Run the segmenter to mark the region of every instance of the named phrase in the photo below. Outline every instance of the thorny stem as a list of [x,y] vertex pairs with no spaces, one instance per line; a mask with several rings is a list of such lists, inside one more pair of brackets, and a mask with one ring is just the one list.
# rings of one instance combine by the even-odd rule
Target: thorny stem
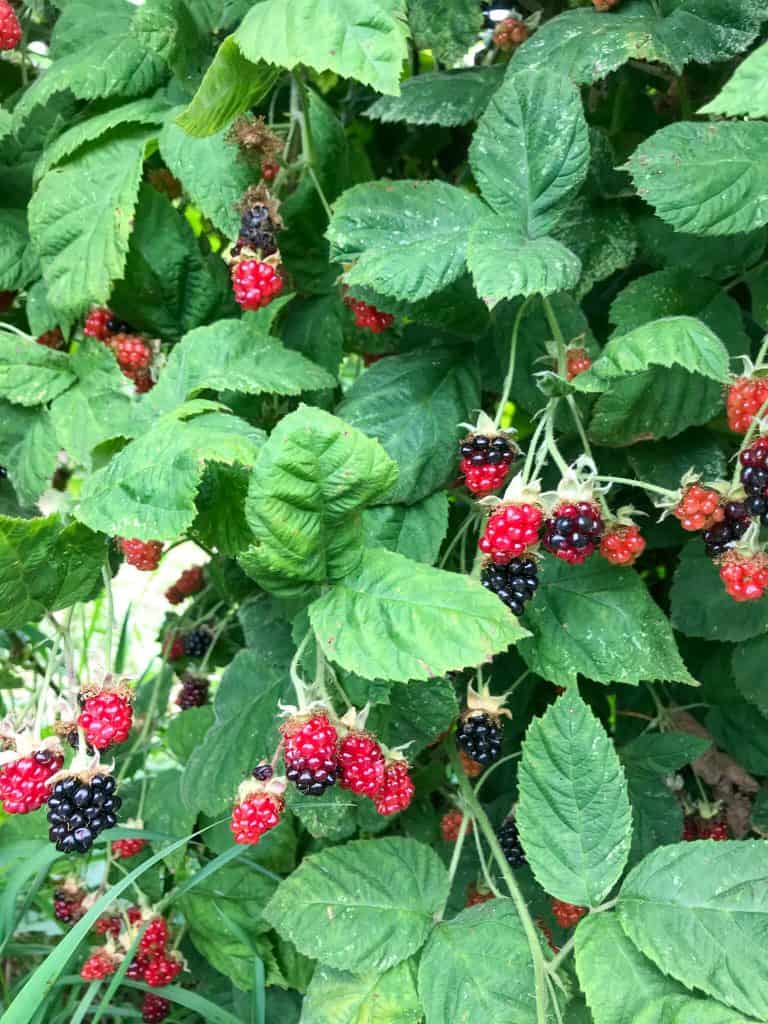
[[534,923],[529,913],[528,908],[498,841],[490,821],[475,795],[474,791],[462,769],[455,749],[450,746],[450,756],[463,798],[475,821],[480,828],[500,871],[516,909],[526,935],[533,964],[536,1004],[537,1024],[546,1024],[548,996],[545,980],[545,963]]
[[114,620],[114,606],[111,582],[111,576],[108,563],[106,561],[102,569],[102,577],[104,582],[106,599],[107,615],[107,622],[105,632],[104,648],[105,656],[105,670],[110,673],[112,669],[112,637],[115,623]]
[[519,331],[523,316],[531,300],[532,295],[522,303],[516,315],[511,336],[509,362],[501,396],[498,404],[494,422],[495,428],[500,426],[504,410],[510,395],[514,375],[516,354]]

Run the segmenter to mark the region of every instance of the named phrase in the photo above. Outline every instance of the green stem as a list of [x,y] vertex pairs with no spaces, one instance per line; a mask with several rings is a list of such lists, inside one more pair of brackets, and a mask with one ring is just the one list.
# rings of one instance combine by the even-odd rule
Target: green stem
[[531,296],[522,303],[515,318],[510,344],[510,354],[508,367],[503,386],[502,394],[499,401],[494,421],[496,428],[500,426],[504,410],[510,395],[514,376],[516,353],[519,331],[524,313],[532,298]]
[[[497,769],[502,765],[521,756],[521,751],[516,752],[508,755],[493,763],[485,772],[479,780],[475,788],[475,794],[479,799],[479,794],[480,790],[494,772]],[[515,686],[530,674],[530,670],[527,670],[514,685]]]
[[474,829],[473,833],[478,857],[481,866],[481,870],[486,885],[496,898],[504,898],[494,883],[489,871],[478,830]]
[[300,103],[300,120],[302,136],[302,146],[306,162],[306,168],[314,186],[329,221],[332,215],[331,209],[315,171],[315,155],[309,115],[309,97],[307,88],[303,78],[303,73],[299,72],[294,76],[298,87]]
[[61,637],[57,635],[52,642],[42,686],[37,698],[37,704],[33,730],[33,734],[35,738],[40,738],[40,732],[41,730],[47,694],[53,677],[56,660],[61,641]]
[[640,488],[672,499],[676,498],[676,492],[641,480],[612,476],[598,475],[595,479],[601,482]]
[[111,582],[111,575],[108,563],[106,561],[102,569],[102,576],[105,588],[107,612],[107,622],[105,632],[104,651],[105,649],[105,670],[110,673],[112,669],[112,638],[114,626],[114,606]]
[[171,671],[165,664],[154,680],[148,708],[141,731],[131,746],[117,776],[117,784],[121,782],[131,765],[133,754],[145,743],[151,729],[158,698],[161,681],[166,673]]
[[307,689],[306,685],[298,673],[298,667],[304,652],[312,634],[311,627],[307,632],[296,651],[290,663],[289,673],[296,695],[299,710],[303,710],[307,704]]
[[463,846],[469,827],[472,822],[472,817],[464,812],[449,867],[448,876],[449,881],[446,898],[437,919],[439,921],[443,919],[450,896],[454,880],[458,867]]
[[546,418],[549,413],[545,412],[538,424],[530,441],[523,470],[523,479],[524,483],[530,483],[531,477],[531,471],[534,461],[534,456],[542,434],[546,428]]
[[566,353],[567,345],[553,308],[548,298],[542,295],[541,298],[543,304],[545,315],[557,346],[557,369],[558,375],[564,378],[567,376],[567,355]]
[[493,826],[476,797],[474,791],[461,767],[455,748],[451,744],[450,755],[464,801],[475,822],[480,828],[500,871],[516,909],[527,938],[533,965],[536,1000],[537,1024],[546,1024],[548,996],[545,978],[545,963],[534,923],[531,917],[526,903],[497,839]]
[[462,524],[450,542],[438,564],[438,568],[444,568],[451,554],[456,546],[472,524],[475,518],[474,511],[470,511]]
[[553,410],[553,415],[547,417],[546,423],[545,438],[547,447],[561,474],[565,475],[569,470],[568,466],[559,450],[554,437],[553,427],[554,415],[554,407]]
[[61,640],[63,649],[67,676],[73,693],[77,690],[79,685],[75,668],[73,647],[71,637],[71,624],[75,608],[74,604],[68,611],[65,625],[61,625],[52,613],[46,613],[46,618],[54,628]]

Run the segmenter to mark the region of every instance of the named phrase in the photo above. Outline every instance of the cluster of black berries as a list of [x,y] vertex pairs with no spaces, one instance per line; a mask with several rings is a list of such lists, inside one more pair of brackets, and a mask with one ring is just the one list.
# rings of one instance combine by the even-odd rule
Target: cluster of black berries
[[503,822],[496,835],[507,862],[514,869],[523,867],[528,863],[521,843],[517,826],[513,817],[509,817]]
[[[746,501],[730,501],[723,505],[724,518],[702,533],[706,554],[713,559],[721,556],[743,536],[750,524],[750,518],[748,507],[750,499]],[[768,501],[760,499],[765,507],[768,510]],[[768,511],[762,513],[768,522]]]
[[561,505],[555,511],[553,517],[546,521],[543,542],[545,548],[562,559],[572,564],[581,564],[596,550],[604,531],[604,525],[599,509],[590,502],[578,502]]
[[514,456],[514,452],[508,440],[501,435],[490,438],[486,435],[478,434],[463,442],[460,449],[462,457],[468,459],[472,465],[510,463]]
[[202,706],[208,703],[209,683],[207,678],[191,675],[185,675],[182,680],[182,685],[175,702],[178,707],[184,710]]
[[472,760],[485,767],[497,760],[501,753],[502,729],[499,719],[487,712],[469,710],[463,713],[457,727],[456,740],[458,747]]
[[104,830],[114,827],[117,822],[116,813],[121,805],[121,799],[116,793],[115,779],[111,775],[98,774],[88,780],[73,776],[69,776],[55,783],[48,804],[49,837],[61,853],[88,852],[96,837]]
[[262,258],[272,255],[277,251],[276,231],[267,206],[260,203],[245,210],[242,215],[239,237],[232,251],[233,255],[238,255],[243,247],[259,250]]
[[768,526],[768,438],[761,437],[740,454],[741,469],[741,482],[747,494],[746,503],[746,514],[759,518],[761,525]]
[[533,558],[513,558],[507,564],[499,565],[491,563],[484,568],[481,574],[482,585],[498,596],[501,601],[518,617],[522,614],[526,602],[533,597],[539,584],[537,565]]
[[209,627],[204,626],[195,629],[186,634],[183,639],[184,654],[188,657],[197,658],[202,658],[205,654],[213,641],[213,634]]

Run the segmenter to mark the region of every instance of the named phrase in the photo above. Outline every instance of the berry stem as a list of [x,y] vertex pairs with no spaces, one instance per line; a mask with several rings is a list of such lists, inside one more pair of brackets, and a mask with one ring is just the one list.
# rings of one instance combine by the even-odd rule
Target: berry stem
[[471,525],[475,518],[474,511],[470,511],[462,524],[451,540],[438,564],[438,568],[444,568],[451,554]]
[[160,685],[166,673],[171,672],[168,666],[164,664],[153,682],[152,691],[141,731],[125,756],[116,779],[118,786],[131,766],[134,753],[145,744],[152,726],[154,715],[158,700]]
[[673,499],[677,497],[676,492],[641,480],[611,476],[599,475],[594,478],[599,482],[636,487]]
[[474,820],[479,826],[501,873],[526,934],[533,965],[536,999],[536,1014],[537,1024],[547,1024],[547,1010],[548,996],[545,979],[545,963],[534,924],[524,898],[501,848],[492,825],[476,796],[461,766],[455,745],[450,744],[449,753],[464,801]]
[[300,122],[302,137],[302,147],[306,162],[306,168],[314,186],[329,221],[332,215],[331,209],[315,171],[315,156],[309,116],[309,95],[301,69],[294,77],[298,87],[300,106]]
[[496,886],[490,874],[478,829],[473,829],[473,835],[483,877],[486,885],[496,898],[504,898]]
[[298,707],[301,712],[307,705],[307,689],[306,685],[298,673],[298,667],[304,652],[312,634],[311,627],[305,635],[295,653],[291,661],[289,671],[290,677],[296,693]]
[[37,740],[40,736],[48,691],[51,683],[58,653],[61,642],[61,638],[58,634],[52,642],[42,686],[38,695],[33,731],[33,735]]
[[221,620],[215,628],[209,645],[200,664],[200,674],[204,673],[216,644],[227,626],[229,621],[237,611],[237,607],[233,607]]
[[67,677],[72,691],[76,692],[79,686],[74,659],[74,651],[71,638],[71,624],[74,612],[74,605],[68,611],[66,622],[63,626],[50,611],[46,613],[46,618],[56,631],[62,642]]
[[545,315],[557,346],[557,372],[559,376],[565,379],[567,375],[567,358],[566,351],[567,345],[553,308],[547,296],[541,295]]
[[473,819],[470,814],[464,813],[462,819],[449,866],[448,875],[448,888],[447,895],[442,908],[437,917],[438,922],[443,919],[450,896],[454,880],[461,856],[463,846],[469,826]]
[[516,353],[519,331],[523,316],[533,296],[529,296],[522,304],[516,315],[511,336],[509,362],[501,396],[498,404],[494,422],[496,429],[500,426],[505,408],[510,396],[515,367]]
[[[742,468],[739,457],[744,450],[750,446],[755,434],[759,428],[761,419],[768,411],[768,399],[766,399],[756,414],[753,418],[747,431],[743,438],[735,459],[735,465],[731,483],[733,488],[738,484]],[[768,336],[762,347],[758,356],[758,361],[764,354],[764,350],[768,344]]]
[[547,448],[562,475],[568,474],[569,468],[562,455],[556,443],[553,430],[554,412],[557,406],[558,399],[555,399],[552,408],[552,415],[548,414],[546,418],[545,439]]
[[109,566],[106,560],[102,570],[102,577],[104,582],[107,613],[107,621],[105,631],[104,646],[105,666],[106,672],[111,672],[112,668],[112,637],[114,626],[114,604],[111,583],[111,575]]
[[[502,765],[511,761],[521,756],[521,751],[507,755],[496,761],[486,769],[475,787],[475,794],[479,799],[479,794],[480,790],[494,771]],[[513,686],[513,688],[526,677],[531,673],[528,669]]]

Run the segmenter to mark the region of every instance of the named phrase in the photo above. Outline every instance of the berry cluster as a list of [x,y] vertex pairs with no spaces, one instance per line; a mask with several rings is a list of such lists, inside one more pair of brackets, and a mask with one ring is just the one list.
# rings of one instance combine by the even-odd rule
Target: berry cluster
[[338,733],[324,712],[307,718],[300,716],[288,720],[282,727],[286,776],[305,796],[319,796],[337,780]]
[[637,526],[633,524],[627,525],[622,524],[612,528],[604,534],[600,542],[599,551],[602,556],[612,564],[622,566],[631,566],[638,559],[645,549],[646,543]]
[[578,375],[590,369],[592,361],[586,349],[581,347],[568,348],[566,352],[566,376],[568,381],[572,381]]
[[[441,834],[444,841],[454,843],[457,841],[464,817],[461,811],[455,809],[446,813],[442,818],[440,824]],[[466,833],[472,832],[472,824],[471,820]]]
[[267,306],[283,290],[283,280],[271,264],[255,259],[248,258],[236,262],[231,269],[231,274],[235,299],[243,310],[255,310]]
[[276,228],[267,205],[263,203],[258,203],[245,209],[242,215],[240,233],[232,254],[237,255],[244,246],[257,251],[263,259],[277,252]]
[[7,814],[24,814],[37,810],[48,800],[50,791],[50,778],[61,770],[63,763],[62,755],[48,749],[42,749],[27,756],[23,756],[5,765],[0,771],[0,802]]
[[127,563],[142,571],[154,571],[158,567],[164,545],[159,541],[143,541],[136,539],[118,538],[118,545],[124,556]]
[[471,434],[462,441],[460,447],[460,470],[464,476],[468,490],[475,494],[484,494],[495,490],[503,484],[516,453],[509,441],[503,434],[490,435],[484,434]]
[[551,905],[553,914],[559,925],[563,928],[570,928],[576,925],[587,912],[587,907],[576,905],[553,898]]
[[165,592],[165,596],[170,604],[175,605],[182,603],[186,598],[201,591],[204,585],[203,566],[194,566],[184,570],[174,584]]
[[146,845],[146,841],[138,837],[134,838],[128,838],[114,840],[111,845],[111,851],[114,858],[119,859],[126,859],[137,855],[143,850]]
[[728,391],[726,404],[729,429],[737,433],[744,434],[748,431],[753,419],[768,400],[768,377],[741,377],[734,380]]
[[727,826],[722,820],[702,818],[697,815],[687,815],[684,821],[683,841],[694,841],[700,839],[711,839],[717,841],[729,840],[729,835]]
[[83,333],[104,343],[111,349],[124,376],[133,381],[137,393],[145,393],[155,385],[151,372],[151,366],[154,356],[152,345],[137,333],[131,325],[115,316],[113,312],[105,307],[93,307],[87,316],[83,328]]
[[680,522],[683,529],[687,531],[697,531],[710,528],[724,518],[724,512],[721,506],[721,498],[717,491],[694,482],[686,488],[681,499],[673,510],[673,514]]
[[204,677],[185,674],[181,681],[181,686],[174,703],[182,710],[188,710],[195,707],[200,707],[208,703],[209,687],[209,680]]
[[501,753],[502,733],[501,723],[498,717],[486,711],[469,709],[461,715],[457,729],[456,740],[458,747],[475,763],[485,767],[497,760]]
[[195,628],[183,636],[183,652],[185,656],[197,659],[203,658],[210,646],[213,640],[213,633],[209,626],[203,626]]
[[761,525],[768,526],[768,437],[760,437],[748,447],[741,452],[739,458],[742,469],[740,475],[741,483],[746,493],[746,513],[760,520]]
[[394,321],[393,316],[379,310],[373,305],[360,300],[356,300],[349,296],[345,296],[344,302],[351,310],[354,315],[356,327],[370,330],[374,334],[382,333],[391,327]]
[[528,39],[530,34],[529,29],[523,21],[517,18],[509,17],[498,24],[494,32],[493,39],[494,45],[501,50],[506,52],[510,51]]
[[0,0],[0,51],[7,51],[15,49],[21,40],[23,33],[17,16],[11,4],[5,0]]
[[64,346],[64,339],[60,327],[56,327],[51,330],[47,331],[36,338],[36,343],[42,346],[55,350],[61,350]]
[[77,720],[77,725],[83,729],[86,740],[90,746],[98,750],[104,750],[113,745],[125,742],[130,732],[133,721],[131,694],[125,687],[112,688],[106,687],[97,692],[81,695],[82,709]]
[[265,787],[257,783],[246,783],[247,789],[239,796],[232,813],[231,828],[236,844],[256,844],[267,831],[277,826],[284,807],[284,801],[279,792],[271,792]]
[[483,553],[490,556],[492,562],[498,565],[506,564],[512,559],[523,555],[538,543],[540,530],[543,520],[542,509],[536,504],[525,502],[510,504],[502,503],[490,516],[478,545]]
[[768,555],[761,551],[749,554],[730,550],[721,561],[720,576],[725,586],[726,591],[736,602],[744,602],[759,599],[768,591]]
[[53,899],[54,907],[54,915],[57,920],[67,924],[76,922],[86,912],[82,905],[85,892],[72,880],[68,879],[61,887],[55,890]]
[[49,837],[59,851],[64,853],[87,852],[91,847],[96,837],[104,830],[114,827],[117,822],[116,813],[122,802],[116,791],[115,778],[106,774],[77,776],[69,775],[55,783],[52,793],[48,800]]
[[551,553],[570,564],[580,564],[593,554],[603,535],[604,525],[599,507],[591,501],[559,504],[544,524],[543,546]]

